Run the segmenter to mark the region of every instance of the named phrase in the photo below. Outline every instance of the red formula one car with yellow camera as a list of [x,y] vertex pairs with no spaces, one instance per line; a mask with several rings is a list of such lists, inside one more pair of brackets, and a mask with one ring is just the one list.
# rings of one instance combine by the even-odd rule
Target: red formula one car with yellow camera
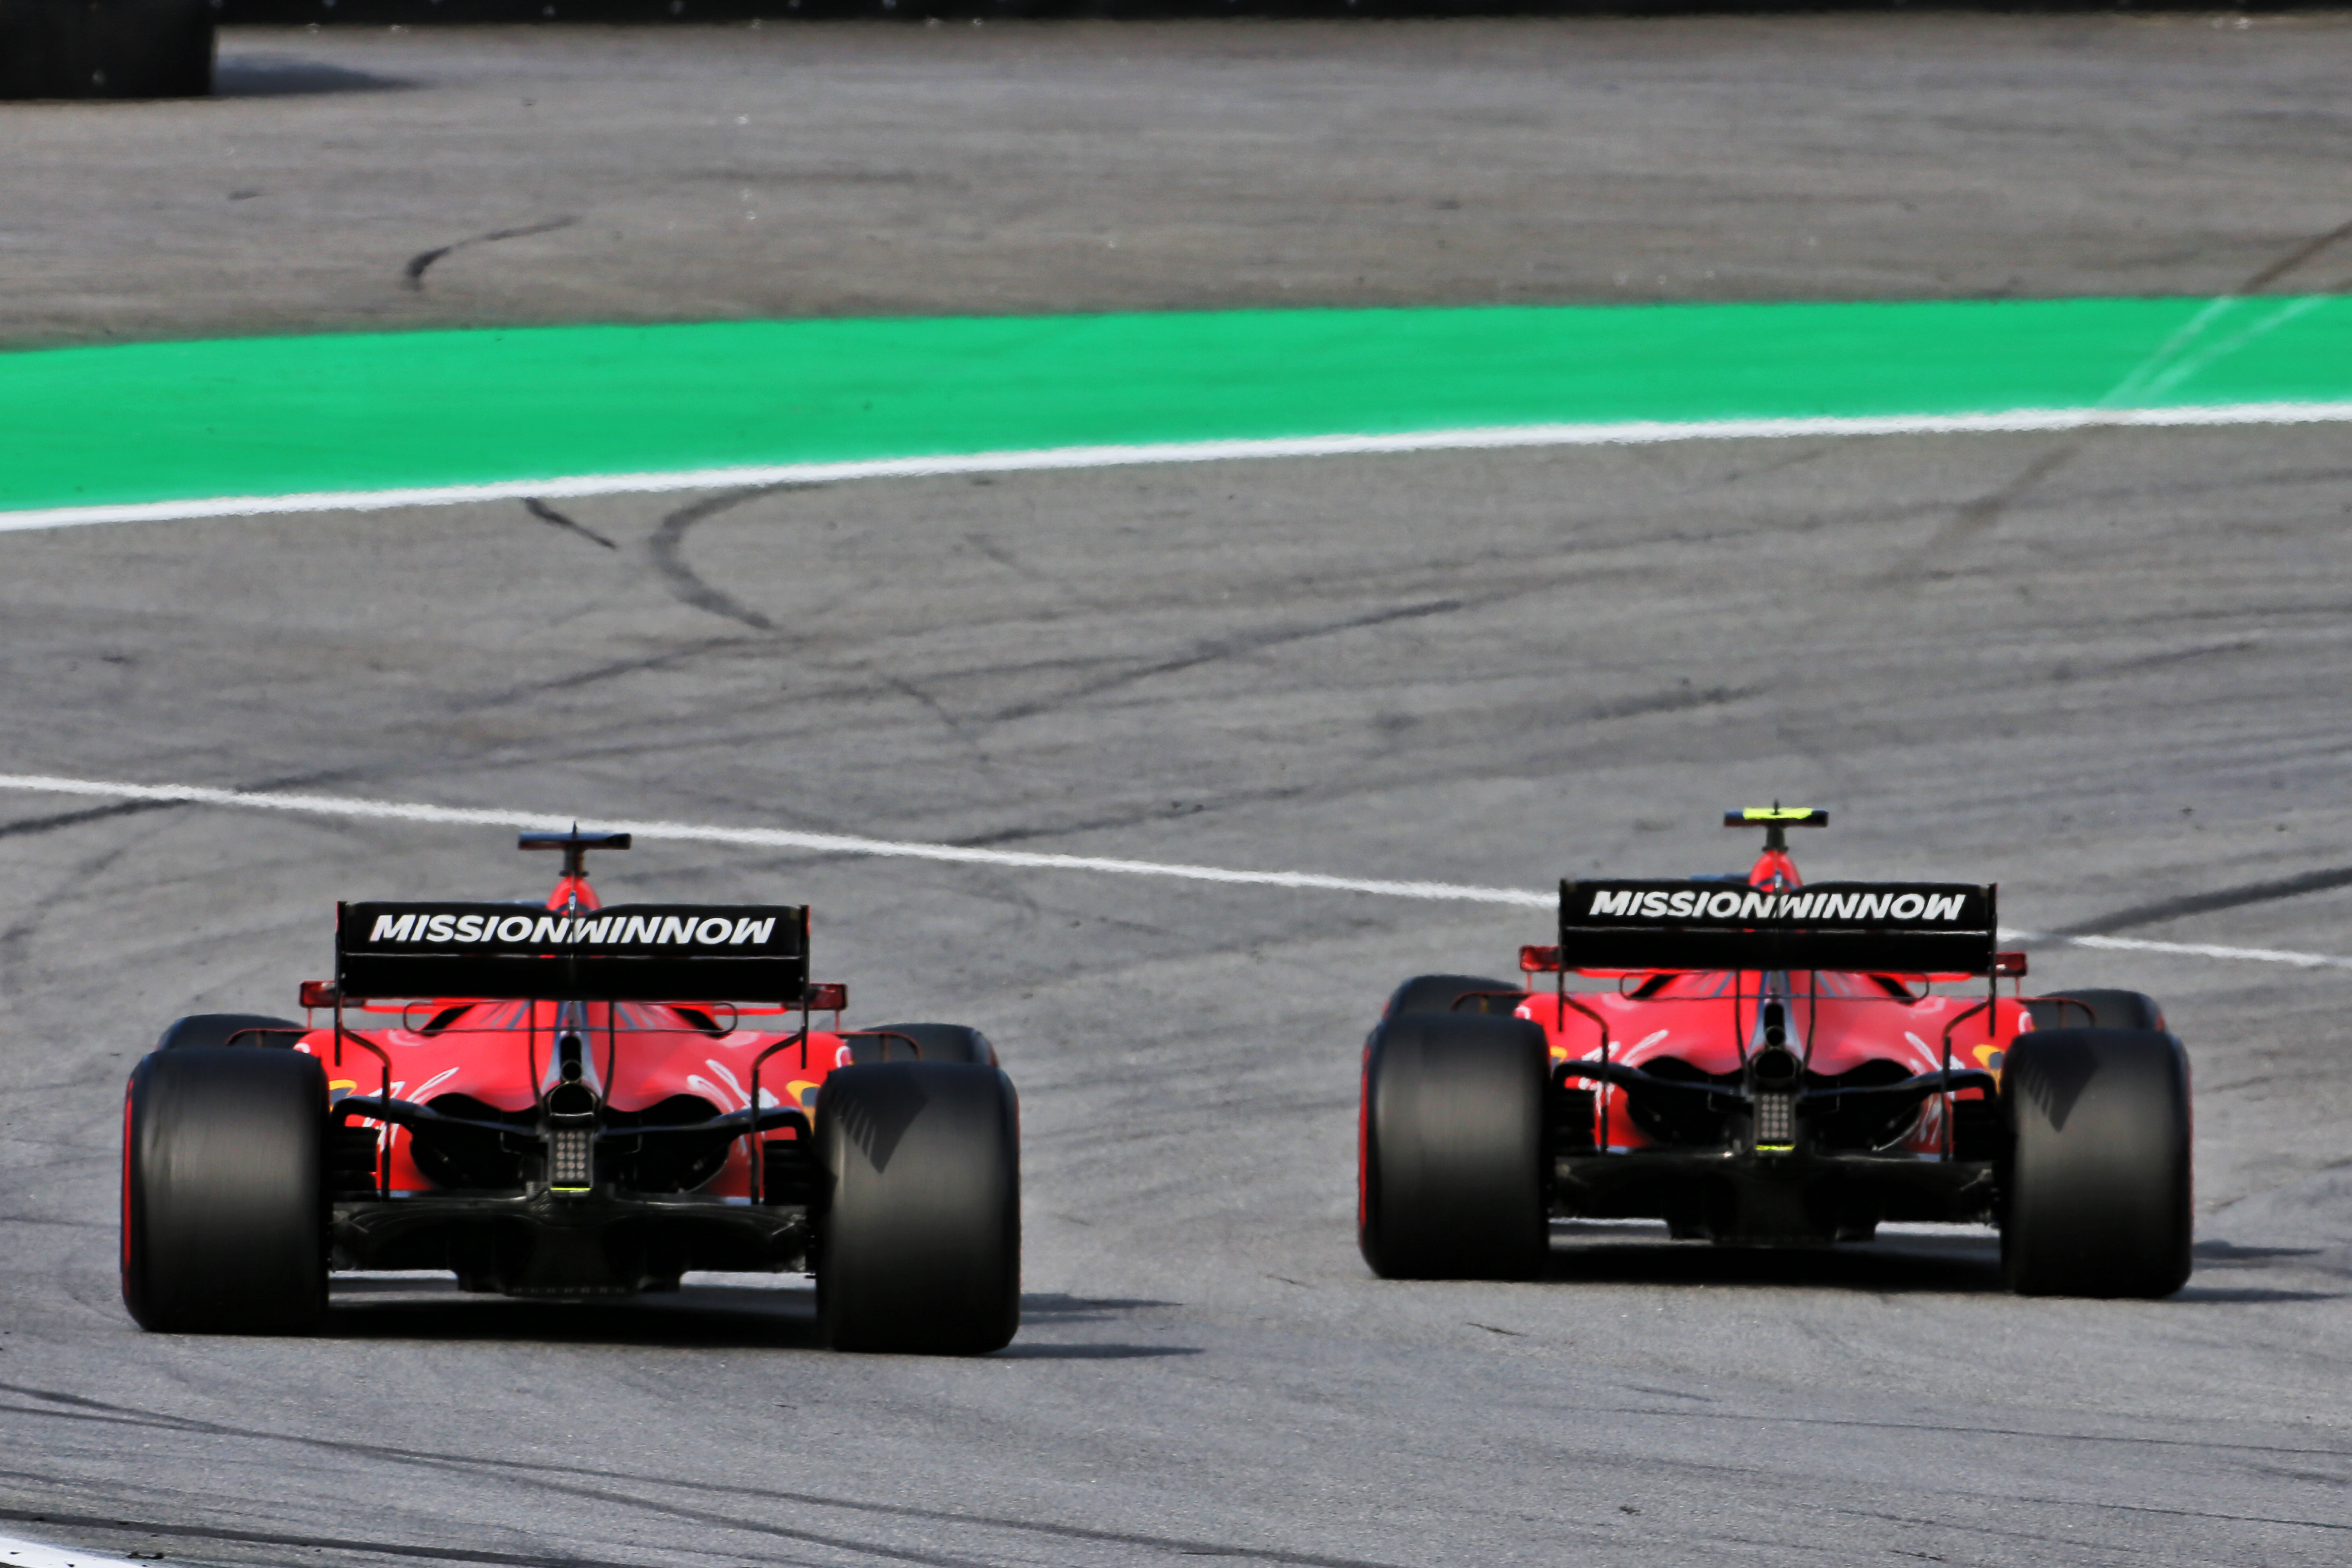
[[588,850],[628,848],[625,834],[524,834],[522,847],[561,850],[565,868],[545,903],[366,902],[338,905],[334,981],[302,986],[310,1023],[251,1014],[182,1017],[131,1075],[125,1108],[121,1267],[125,1303],[142,1327],[165,1331],[293,1332],[322,1321],[331,1270],[448,1270],[464,1289],[572,1300],[673,1289],[689,1270],[813,1273],[824,1339],[837,1348],[976,1354],[1003,1347],[1018,1329],[1020,1239],[1016,1097],[986,1037],[968,1027],[929,1023],[844,1029],[845,987],[810,982],[808,910],[798,906],[601,905],[583,866]]
[[[1766,846],[1748,874],[1678,880],[1563,881],[1557,943],[1523,949],[1522,973],[1553,976],[1550,986],[1465,975],[1422,975],[1398,988],[1366,1046],[1361,1101],[1359,1223],[1361,1251],[1376,1273],[1391,1278],[1525,1278],[1542,1267],[1554,1218],[1662,1219],[1674,1237],[1768,1247],[1869,1240],[1882,1221],[1984,1223],[1999,1227],[2006,1279],[2019,1293],[2163,1297],[2189,1274],[2191,1184],[2189,1070],[2185,1051],[2149,997],[2113,989],[2021,995],[2025,955],[1996,950],[1996,888],[1964,884],[1802,882],[1784,829],[1826,825],[1826,813],[1775,806],[1727,814],[1727,826],[1763,827]],[[1603,986],[1570,989],[1570,974]]]

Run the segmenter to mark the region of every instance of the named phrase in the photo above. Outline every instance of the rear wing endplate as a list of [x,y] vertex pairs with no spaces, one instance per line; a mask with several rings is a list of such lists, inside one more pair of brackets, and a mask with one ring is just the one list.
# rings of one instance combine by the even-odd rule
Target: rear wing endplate
[[337,904],[336,976],[340,994],[353,997],[465,997],[625,1001],[739,1000],[798,1004],[808,992],[808,911],[805,906],[631,905],[566,913],[509,904],[361,902]]
[[1773,891],[1717,881],[1572,879],[1560,883],[1559,959],[1562,968],[1636,971],[1827,971],[1989,975],[1995,970],[1996,887],[1942,883],[1832,882]]

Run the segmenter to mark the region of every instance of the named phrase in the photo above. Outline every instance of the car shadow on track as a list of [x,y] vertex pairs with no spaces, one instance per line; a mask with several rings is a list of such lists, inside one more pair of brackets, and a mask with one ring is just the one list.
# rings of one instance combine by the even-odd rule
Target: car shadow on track
[[459,1293],[453,1288],[422,1292],[407,1281],[400,1290],[370,1290],[371,1281],[336,1283],[324,1332],[331,1339],[530,1342],[708,1348],[821,1349],[812,1299],[807,1293],[770,1290],[723,1291],[707,1287],[614,1301],[512,1299]]
[[1192,1356],[1204,1353],[1203,1347],[1185,1345],[1151,1345],[1119,1342],[1053,1343],[1017,1339],[1011,1345],[994,1354],[994,1360],[1130,1360]]
[[1109,1321],[1125,1313],[1178,1307],[1181,1303],[1149,1299],[1087,1298],[1060,1293],[1024,1293],[1021,1305],[1025,1321],[1046,1320],[1066,1322]]
[[247,98],[406,90],[417,83],[312,60],[268,53],[221,55],[215,67],[215,97]]
[[[325,1333],[329,1338],[386,1341],[520,1342],[691,1348],[822,1349],[812,1288],[791,1285],[735,1286],[689,1283],[677,1290],[608,1301],[516,1299],[461,1292],[451,1280],[349,1277],[334,1280]],[[1023,1298],[1024,1331],[1116,1320],[1129,1312],[1174,1306],[1163,1301],[1038,1294]],[[1202,1354],[1198,1346],[1124,1342],[1054,1342],[1022,1337],[996,1357],[1017,1360],[1121,1360]]]
[[2347,1299],[2347,1292],[2269,1288],[2201,1287],[2192,1282],[2170,1300],[2189,1304],[2247,1305],[2342,1300]]
[[2316,1247],[2282,1247],[2242,1246],[2217,1239],[2197,1243],[2192,1250],[2200,1268],[2266,1267],[2280,1259],[2300,1259],[2322,1256],[2326,1249]]
[[399,1302],[354,1302],[340,1296],[327,1312],[327,1338],[333,1340],[427,1340],[436,1343],[465,1340],[499,1344],[646,1344],[696,1350],[821,1350],[814,1313],[766,1303],[751,1307],[703,1307],[660,1296],[627,1302],[561,1302],[557,1300],[510,1300],[470,1295],[452,1300],[403,1300]]
[[1851,1289],[1884,1293],[1925,1292],[1970,1294],[2005,1294],[1997,1237],[1973,1235],[1886,1237],[1870,1243],[1799,1247],[1726,1247],[1664,1239],[1664,1227],[1628,1229],[1566,1226],[1555,1227],[1553,1253],[1544,1278],[1550,1282],[1711,1286],[1736,1288]]

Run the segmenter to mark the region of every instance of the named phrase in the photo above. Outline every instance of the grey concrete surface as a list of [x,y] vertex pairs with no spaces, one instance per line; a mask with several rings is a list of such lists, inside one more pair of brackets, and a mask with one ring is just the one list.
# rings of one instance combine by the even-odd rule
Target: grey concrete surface
[[[384,1546],[454,1562],[1128,1563],[1206,1553],[1288,1563],[2338,1562],[2351,1520],[2342,1367],[2352,1342],[2342,972],[2080,952],[2042,953],[2044,981],[2139,985],[2166,998],[2200,1075],[2200,1271],[2166,1304],[2018,1300],[2000,1291],[1990,1236],[1924,1232],[1831,1255],[1717,1252],[1624,1227],[1565,1235],[1555,1279],[1527,1286],[1382,1284],[1366,1276],[1350,1235],[1355,1051],[1385,987],[1418,969],[1505,965],[1540,914],[1096,877],[646,846],[599,873],[615,894],[813,900],[822,973],[851,983],[858,1016],[962,1016],[996,1037],[1025,1095],[1029,1326],[1005,1356],[951,1363],[839,1357],[809,1348],[805,1294],[712,1280],[671,1300],[592,1309],[455,1299],[414,1283],[345,1288],[325,1339],[283,1342],[142,1336],[114,1300],[115,1096],[151,1029],[189,1008],[282,1006],[325,960],[329,900],[380,893],[528,894],[542,874],[497,834],[16,796],[0,802],[0,1209],[15,1261],[0,1286],[0,1500],[19,1530],[191,1562],[362,1563]],[[751,494],[679,526],[691,500],[573,502],[567,530],[517,506],[17,534],[0,541],[9,668],[0,748],[17,771],[315,787],[397,799],[805,826],[1191,861],[1532,885],[1593,866],[1667,874],[1739,863],[1716,809],[1771,795],[1832,805],[1837,825],[1802,846],[1815,873],[1998,877],[2011,920],[2050,926],[2346,861],[2347,472],[2340,436],[2308,430],[2097,437],[1990,519],[1968,503],[2066,444],[1990,437],[1384,458],[935,481]],[[2352,892],[2336,890],[2134,928],[2140,935],[2352,953]]]
[[216,101],[0,107],[0,345],[335,328],[818,314],[1331,304],[2184,293],[2342,285],[2352,261],[2341,244],[2273,277],[2304,246],[2351,221],[2351,26],[2341,13],[2273,16],[1871,16],[1487,23],[1054,25],[225,31]]
[[[2191,1045],[2199,1079],[2200,1272],[2170,1303],[2022,1302],[2000,1293],[1989,1236],[1923,1231],[1832,1254],[1714,1251],[1628,1226],[1563,1234],[1554,1279],[1516,1287],[1374,1282],[1351,1246],[1355,1051],[1383,991],[1416,970],[1507,966],[1539,912],[648,844],[601,869],[615,893],[812,900],[823,973],[851,984],[858,1017],[962,1016],[997,1038],[1024,1094],[1029,1326],[1002,1357],[899,1362],[811,1350],[804,1291],[711,1280],[669,1299],[593,1309],[454,1299],[424,1281],[347,1285],[327,1336],[298,1342],[142,1336],[114,1297],[120,1079],[165,1019],[196,1008],[284,1006],[326,960],[330,900],[379,893],[528,894],[544,872],[497,833],[0,795],[0,1531],[196,1563],[1143,1563],[1208,1555],[1286,1563],[2339,1563],[2352,1525],[2346,972],[2053,949],[2036,978],[2156,991]],[[1837,826],[1802,846],[1814,873],[1998,878],[2013,923],[2058,928],[2149,907],[2128,935],[2352,954],[2352,889],[2162,918],[2168,902],[2352,863],[2345,689],[2352,669],[2352,463],[2335,431],[1792,442],[1139,469],[599,502],[308,517],[0,536],[0,755],[9,772],[225,784],[1534,887],[1567,870],[1680,873],[1740,862],[1715,812],[1771,796],[1830,805]],[[756,311],[1504,298],[1761,297],[2321,287],[2346,268],[2339,19],[1901,17],[1455,26],[231,35],[219,103],[0,108],[0,334],[19,343],[218,331]],[[573,226],[449,251],[406,289],[403,264],[436,246],[566,216]]]

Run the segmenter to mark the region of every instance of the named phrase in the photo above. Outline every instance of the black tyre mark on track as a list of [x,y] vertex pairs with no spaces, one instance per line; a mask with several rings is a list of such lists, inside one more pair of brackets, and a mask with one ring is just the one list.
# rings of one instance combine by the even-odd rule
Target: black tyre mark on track
[[[132,800],[0,824],[0,837],[28,837],[85,823],[150,812],[184,809],[202,802],[152,800]],[[347,781],[362,775],[360,770],[346,768],[287,775],[245,784],[222,786],[241,793],[264,792]]]
[[[451,711],[470,712],[641,673],[667,668],[719,650],[751,644],[754,640],[736,635],[701,639],[658,654],[603,664],[563,676],[467,699],[451,705]],[[516,753],[526,760],[541,754],[541,744],[535,741]],[[622,749],[622,755],[642,749],[655,749],[674,743],[666,740]],[[572,750],[565,754],[573,758],[610,754],[612,751]]]
[[2080,443],[2059,447],[2040,457],[1997,489],[1962,506],[1936,531],[1923,550],[1916,575],[1932,575],[1934,561],[1946,551],[1955,549],[1993,528],[2015,503],[2050,477],[2080,457],[2084,447]]
[[[1399,767],[1377,773],[1356,770],[1339,779],[1313,784],[1293,784],[1228,793],[1188,809],[1151,805],[1072,821],[1016,825],[952,839],[960,847],[982,847],[1060,837],[1166,821],[1180,816],[1304,800],[1327,805],[1370,792],[1424,787],[1454,776],[1442,768]],[[1591,704],[1545,723],[1562,731],[1582,725],[1736,704],[1771,689],[1769,686],[1698,688],[1682,687]],[[795,857],[776,864],[794,867],[814,863],[814,857]]]
[[0,837],[28,837],[71,826],[135,814],[181,807],[190,803],[173,801],[130,801],[20,820],[0,825]]
[[[1009,1361],[1039,1360],[1129,1360],[1192,1356],[1205,1353],[1202,1347],[1099,1342],[1071,1344],[1053,1344],[1035,1342],[1017,1342],[996,1353],[995,1359]],[[1232,1555],[1255,1557],[1261,1554],[1232,1548]]]
[[1744,687],[1681,688],[1659,693],[1626,698],[1590,706],[1572,717],[1571,723],[1583,723],[1669,712],[1678,712],[1738,702],[1769,690],[1770,687],[1759,685]]
[[611,540],[562,513],[538,498],[528,498],[522,503],[531,515],[552,525],[565,529],[581,535],[609,551],[617,550],[618,546]]
[[1072,583],[1066,574],[1052,572],[1024,561],[1009,549],[984,533],[968,531],[964,540],[979,553],[1024,582],[1046,582],[1060,589],[1071,602],[1098,613],[1116,614],[1114,606],[1087,594]]
[[1186,654],[1096,679],[1049,698],[1012,705],[992,716],[992,722],[1006,722],[1028,717],[1153,678],[1303,641],[1395,622],[1446,614],[1465,608],[1468,600],[1446,599],[1388,609],[1315,626],[1270,629],[1203,642]]
[[2102,935],[2195,915],[2352,887],[2352,868],[2335,868],[2260,881],[2130,907],[2055,930],[2050,934],[2062,937]]
[[2118,661],[2098,667],[2088,673],[2102,676],[2138,672],[2150,669],[2166,668],[2196,659],[2252,650],[2263,646],[2253,639],[2242,639],[2227,643],[2210,644]]
[[[1960,545],[1992,527],[2021,500],[2050,477],[2075,460],[2091,444],[2113,437],[2114,431],[2094,431],[2076,442],[2042,456],[1995,489],[1960,507],[1938,530],[1923,552],[1918,565],[1908,573],[1897,571],[1896,576],[1926,576],[1936,553]],[[2347,237],[2352,237],[2352,220],[2304,242],[2247,279],[2227,298],[2251,294],[2281,279]]]
[[763,633],[777,630],[772,621],[702,580],[684,561],[681,549],[688,531],[701,521],[749,501],[784,491],[820,488],[807,483],[790,482],[743,489],[696,501],[667,516],[647,542],[648,553],[675,596],[689,605],[728,618]]
[[15,923],[0,933],[0,986],[12,995],[24,994],[23,972],[29,945],[51,910],[130,853],[131,842],[120,838],[91,855],[83,856],[68,872],[33,898]]
[[[2042,1507],[2152,1515],[2161,1517],[2275,1525],[2331,1531],[2352,1531],[2352,1522],[2333,1521],[2105,1501],[2095,1499],[2081,1499],[2019,1497],[2013,1500]],[[1895,1520],[1900,1522],[1939,1528],[1967,1530],[1972,1532],[2011,1534],[1949,1520],[1924,1521],[1850,1509],[1842,1510],[1856,1517]],[[2021,1538],[2048,1542],[2047,1535],[2037,1532]]]
[[[1748,1426],[1785,1426],[1914,1434],[1934,1436],[1992,1437],[2071,1445],[2100,1445],[2344,1459],[2352,1458],[2352,1450],[2210,1441],[2195,1436],[2171,1437],[2126,1434],[2053,1431],[1978,1425],[1948,1424],[1843,1416],[1811,1416],[1781,1411],[1719,1410],[1624,1406],[1596,1409],[1596,1413],[1614,1416],[1655,1417],[1680,1421],[1737,1423]],[[1703,1466],[1678,1460],[1682,1468],[1734,1470],[1730,1466]],[[2082,1502],[2073,1506],[2128,1506]]]
[[2273,263],[2257,272],[2242,285],[2238,292],[2250,293],[2262,289],[2307,263],[2340,241],[2352,237],[2352,220],[2313,237]]
[[[979,847],[1128,827],[1148,822],[1160,822],[1181,816],[1192,816],[1213,807],[1197,802],[1189,808],[1156,805],[1072,822],[1011,826],[964,837],[954,841],[959,847]],[[1296,797],[1307,793],[1307,786],[1288,786],[1282,789],[1253,792],[1246,795],[1220,798],[1215,806],[1221,808],[1244,801],[1255,805]]]
[[404,286],[413,291],[423,291],[425,274],[437,260],[457,251],[480,245],[551,232],[574,226],[580,221],[576,216],[565,216],[526,226],[487,233],[422,252],[413,257],[403,267]]
[[873,1515],[1024,1533],[1093,1543],[1144,1547],[1175,1553],[1236,1557],[1303,1568],[1397,1568],[1382,1562],[1174,1538],[708,1481],[670,1479],[641,1473],[514,1460],[268,1431],[156,1412],[34,1386],[0,1383],[0,1391],[44,1402],[44,1405],[0,1405],[0,1411],[203,1436],[238,1437],[432,1468],[452,1468],[477,1477],[496,1474],[509,1482],[562,1495],[626,1506],[692,1522],[819,1544],[871,1556],[955,1568],[965,1568],[970,1560],[891,1548],[562,1481],[552,1478],[570,1477]]

